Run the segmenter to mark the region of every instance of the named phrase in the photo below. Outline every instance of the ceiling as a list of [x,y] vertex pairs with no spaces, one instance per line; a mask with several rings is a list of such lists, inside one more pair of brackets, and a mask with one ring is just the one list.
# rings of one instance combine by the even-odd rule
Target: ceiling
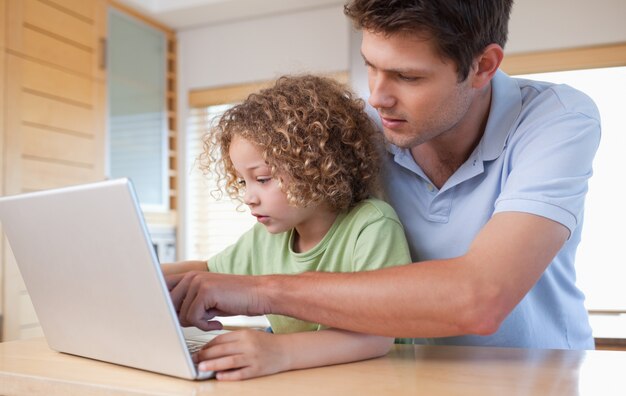
[[128,6],[176,30],[184,30],[199,26],[208,25],[272,15],[302,11],[311,9],[343,4],[346,0],[118,0],[118,2]]

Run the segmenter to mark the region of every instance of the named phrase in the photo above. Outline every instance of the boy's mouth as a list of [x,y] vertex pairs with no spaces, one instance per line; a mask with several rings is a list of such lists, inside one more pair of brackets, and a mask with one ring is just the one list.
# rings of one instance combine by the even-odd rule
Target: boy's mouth
[[257,221],[263,223],[267,223],[265,222],[269,221],[269,216],[259,215],[261,214],[255,214],[253,213],[252,215],[257,218]]

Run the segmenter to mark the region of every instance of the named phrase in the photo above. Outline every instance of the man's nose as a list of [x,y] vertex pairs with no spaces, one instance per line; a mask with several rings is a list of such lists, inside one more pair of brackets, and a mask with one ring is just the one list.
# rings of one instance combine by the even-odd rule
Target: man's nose
[[382,108],[392,108],[395,104],[395,98],[392,93],[390,85],[386,77],[381,76],[377,72],[377,76],[371,77],[369,82],[370,94],[368,101],[371,106],[377,109]]

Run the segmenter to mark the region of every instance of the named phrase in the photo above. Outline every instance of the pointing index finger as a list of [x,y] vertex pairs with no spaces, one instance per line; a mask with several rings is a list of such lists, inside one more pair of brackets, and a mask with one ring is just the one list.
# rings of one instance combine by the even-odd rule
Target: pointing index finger
[[170,296],[176,311],[179,312],[182,304],[186,296],[189,285],[191,278],[184,276],[184,274],[177,274],[173,275],[167,275],[166,280],[167,284],[170,291]]

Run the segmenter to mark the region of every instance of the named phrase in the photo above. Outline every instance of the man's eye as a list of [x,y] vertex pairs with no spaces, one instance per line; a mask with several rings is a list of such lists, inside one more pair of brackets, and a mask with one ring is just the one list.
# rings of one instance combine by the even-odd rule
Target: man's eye
[[410,82],[416,81],[418,78],[416,77],[408,76],[400,74],[399,73],[398,77],[400,80]]

